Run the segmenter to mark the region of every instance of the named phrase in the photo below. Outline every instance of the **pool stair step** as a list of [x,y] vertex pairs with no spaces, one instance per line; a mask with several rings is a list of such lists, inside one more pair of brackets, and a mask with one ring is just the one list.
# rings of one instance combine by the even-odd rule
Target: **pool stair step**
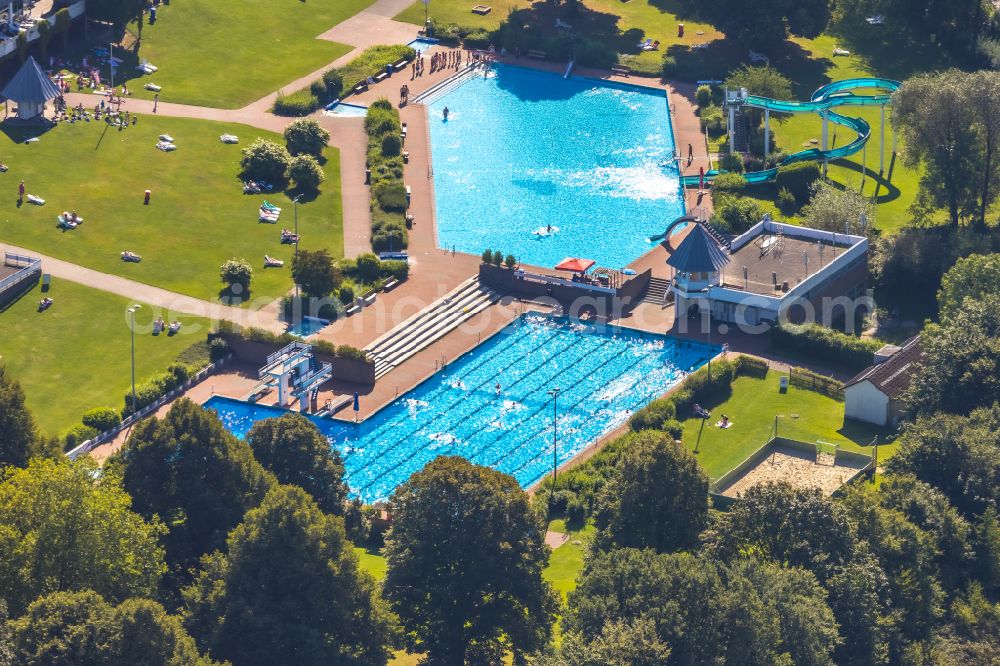
[[379,337],[365,348],[369,359],[374,362],[376,380],[406,360],[456,328],[465,321],[499,301],[500,294],[480,282],[476,276],[461,284],[449,293]]
[[648,288],[641,302],[662,306],[667,302],[665,298],[670,289],[671,284],[669,280],[658,278],[650,278]]
[[478,63],[468,63],[460,69],[458,73],[433,86],[415,97],[411,102],[413,104],[430,104],[456,88],[473,76],[478,71],[479,67]]

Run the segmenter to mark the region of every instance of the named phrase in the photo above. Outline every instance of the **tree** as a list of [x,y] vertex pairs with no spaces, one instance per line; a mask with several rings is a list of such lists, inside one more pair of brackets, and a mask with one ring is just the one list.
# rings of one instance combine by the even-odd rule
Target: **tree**
[[251,283],[253,271],[252,267],[247,260],[240,258],[233,258],[224,262],[220,268],[220,279],[231,288],[238,285],[243,292],[248,291]]
[[258,138],[242,151],[241,166],[243,176],[255,180],[263,181],[277,186],[285,182],[286,174],[291,163],[291,156],[284,146],[262,138]]
[[727,559],[737,558],[741,553],[752,552],[771,560],[811,570],[823,582],[834,567],[846,563],[853,555],[857,543],[854,531],[843,508],[823,496],[818,489],[793,488],[786,482],[762,484],[752,487],[745,492],[741,501],[735,505],[709,537],[710,550]]
[[277,418],[259,421],[253,425],[246,439],[258,461],[275,476],[280,483],[297,485],[309,493],[324,512],[343,516],[347,492],[347,488],[343,479],[344,467],[339,454],[313,423],[301,415],[290,413]]
[[954,266],[944,274],[937,296],[939,311],[942,318],[946,319],[958,313],[967,297],[975,300],[980,299],[989,294],[1000,294],[1000,254],[975,254],[968,257],[958,259]]
[[623,453],[611,482],[606,485],[599,501],[596,516],[598,531],[597,543],[603,548],[618,547],[651,548],[659,552],[669,552],[694,546],[708,519],[708,478],[691,452],[662,431],[645,430],[636,434],[632,443]]
[[26,407],[24,393],[19,383],[9,375],[4,365],[0,362],[0,467],[6,465],[25,466],[31,456],[39,452],[38,436],[32,416]]
[[806,226],[833,232],[867,236],[874,218],[875,208],[871,199],[852,189],[842,189],[826,181],[816,181],[812,187],[812,195],[808,203],[800,212]]
[[830,607],[838,623],[841,641],[833,653],[837,664],[887,664],[889,657],[889,635],[894,627],[888,601],[889,587],[886,575],[875,557],[867,553],[862,556],[857,555],[849,562],[835,568],[825,583]]
[[0,486],[0,587],[13,615],[18,616],[36,597],[56,591],[91,589],[110,599],[119,600],[134,596],[149,596],[154,592],[164,571],[163,552],[157,539],[165,530],[155,517],[147,521],[130,509],[131,501],[116,477],[109,473],[96,480],[97,466],[88,456],[76,462],[35,458],[23,469],[10,469]]
[[137,425],[124,446],[107,465],[110,469],[120,470],[125,488],[132,497],[134,509],[144,516],[161,516],[169,527],[164,539],[167,560],[174,578],[184,582],[187,570],[203,554],[224,547],[226,536],[240,522],[247,511],[258,504],[274,480],[254,458],[250,447],[227,432],[216,415],[185,398],[177,401],[161,419],[152,418]]
[[765,213],[764,209],[754,198],[740,198],[729,195],[719,196],[715,208],[715,213],[712,220],[721,227],[734,234],[741,234],[762,220]]
[[977,169],[968,175],[975,177],[978,200],[976,223],[980,230],[986,230],[986,214],[1000,194],[1000,115],[997,111],[1000,107],[1000,72],[981,70],[970,74],[968,86],[968,102],[973,124],[978,138],[979,158],[976,165]]
[[314,251],[304,250],[300,251],[293,259],[291,272],[294,280],[309,297],[322,299],[326,297],[339,287],[342,280],[342,273],[327,250],[323,249]]
[[316,191],[321,183],[325,180],[325,174],[319,162],[311,155],[303,154],[292,158],[288,168],[288,178],[295,183],[296,188],[301,191],[310,192]]
[[246,666],[293,663],[305,666],[326,664],[383,665],[387,660],[392,624],[377,595],[374,581],[365,573],[360,571],[340,517],[324,514],[302,488],[277,485],[228,537],[225,553],[217,552],[205,558],[202,571],[196,581],[184,591],[187,626],[215,657]]
[[88,18],[94,20],[104,20],[113,24],[118,34],[123,33],[127,25],[140,17],[144,6],[143,0],[91,0],[87,7]]
[[400,617],[411,649],[427,653],[432,661],[452,665],[464,664],[467,654],[501,648],[514,652],[516,663],[522,655],[547,643],[556,608],[554,593],[540,575],[549,557],[541,518],[532,510],[529,499],[513,478],[486,467],[477,466],[460,457],[438,457],[396,489],[389,503],[394,522],[386,541],[387,576],[383,593]]
[[294,121],[284,129],[284,136],[289,153],[294,156],[302,154],[311,155],[317,158],[321,157],[323,152],[329,141],[331,135],[315,119],[303,118]]
[[654,623],[648,619],[640,619],[630,621],[610,620],[601,629],[601,633],[591,641],[577,633],[568,634],[564,639],[559,660],[552,663],[568,666],[660,666],[668,662],[670,655],[670,647],[657,636]]
[[824,31],[831,18],[830,0],[766,0],[755,3],[748,3],[741,0],[721,0],[717,2],[701,6],[710,22],[730,38],[755,48],[767,48],[785,40],[790,35],[811,38],[818,36]]
[[976,207],[976,181],[970,175],[977,173],[982,152],[969,103],[969,76],[956,69],[937,74],[922,74],[908,79],[893,97],[893,122],[899,129],[907,147],[904,157],[905,162],[911,166],[922,165],[917,213],[941,207],[946,208],[951,224],[957,226],[961,218],[969,215]]
[[161,605],[148,599],[129,599],[115,608],[91,590],[76,592],[56,592],[41,598],[32,603],[25,615],[12,624],[18,663],[26,664],[79,666],[112,664],[128,664],[132,666],[210,666],[213,662],[200,656],[193,640],[184,630],[177,618],[167,614]]
[[929,324],[922,333],[920,342],[923,354],[905,398],[915,412],[925,414],[937,411],[966,414],[977,407],[991,405],[1000,400],[1000,294],[989,294],[977,300],[966,299],[959,311],[939,324]]
[[778,70],[768,65],[760,66],[746,65],[746,64],[730,73],[725,82],[725,87],[735,90],[746,88],[749,94],[780,100],[791,100],[793,94],[790,80]]

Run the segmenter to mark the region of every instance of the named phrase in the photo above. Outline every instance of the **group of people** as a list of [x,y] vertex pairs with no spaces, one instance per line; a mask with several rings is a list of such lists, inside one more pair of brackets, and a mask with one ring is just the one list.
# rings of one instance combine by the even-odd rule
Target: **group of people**
[[[448,51],[432,54],[430,61],[430,73],[432,74],[438,71],[448,69],[453,69],[458,70],[461,65],[463,58],[461,49],[453,49]],[[426,59],[422,54],[417,58],[415,58],[411,66],[411,80],[423,75],[425,68],[425,63]]]
[[181,322],[175,320],[167,327],[166,323],[162,317],[158,317],[153,324],[153,334],[157,335],[165,330],[168,330],[168,335],[172,335],[178,332],[181,327]]
[[[694,416],[707,420],[711,416],[709,411],[704,408],[697,403],[693,405],[693,410]],[[718,422],[714,426],[724,429],[728,429],[732,424],[732,422],[727,415],[723,414]]]
[[409,99],[409,95],[410,91],[408,85],[405,84],[400,87],[400,99],[399,106],[402,107],[408,103]]

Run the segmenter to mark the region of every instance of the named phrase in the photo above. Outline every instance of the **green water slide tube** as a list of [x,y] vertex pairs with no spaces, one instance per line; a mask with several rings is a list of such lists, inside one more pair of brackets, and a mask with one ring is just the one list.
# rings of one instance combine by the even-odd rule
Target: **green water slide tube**
[[[878,78],[855,78],[830,83],[816,90],[809,101],[802,102],[773,100],[765,97],[747,95],[743,105],[783,113],[826,113],[828,120],[853,130],[858,136],[854,141],[837,148],[826,150],[811,148],[788,155],[778,166],[783,166],[797,162],[834,160],[850,156],[862,150],[871,136],[871,128],[868,122],[861,118],[848,116],[831,110],[842,106],[882,106],[890,102],[892,93],[900,87],[901,83],[894,80]],[[776,168],[742,174],[750,185],[771,181],[778,173]],[[700,177],[695,175],[681,177],[681,184],[685,187],[699,186]],[[888,90],[888,94],[862,95],[852,92],[858,89]],[[704,176],[706,182],[710,182],[721,172],[711,169]]]

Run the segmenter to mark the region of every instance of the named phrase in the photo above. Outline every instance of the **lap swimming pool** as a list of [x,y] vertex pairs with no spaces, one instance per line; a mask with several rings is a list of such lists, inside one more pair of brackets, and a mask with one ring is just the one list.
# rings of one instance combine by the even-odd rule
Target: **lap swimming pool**
[[[387,498],[396,487],[438,455],[458,455],[514,476],[523,487],[529,486],[552,470],[553,401],[548,391],[559,387],[557,410],[558,458],[560,465],[617,426],[625,422],[630,414],[680,381],[688,373],[702,366],[719,348],[620,328],[599,328],[564,319],[525,314],[502,331],[398,399],[361,425],[322,419],[312,419],[344,459],[347,481],[353,494],[368,502]],[[244,438],[255,421],[282,415],[285,411],[215,396],[204,405],[217,411],[226,428]]]
[[[498,63],[485,76],[478,74],[428,102],[439,246],[479,255],[486,248],[514,254],[521,262],[550,267],[569,256],[587,257],[609,268],[623,267],[651,248],[648,237],[661,232],[667,222],[685,214],[667,98],[665,91],[580,77],[565,79],[561,76]],[[537,233],[552,226],[554,234]]]

